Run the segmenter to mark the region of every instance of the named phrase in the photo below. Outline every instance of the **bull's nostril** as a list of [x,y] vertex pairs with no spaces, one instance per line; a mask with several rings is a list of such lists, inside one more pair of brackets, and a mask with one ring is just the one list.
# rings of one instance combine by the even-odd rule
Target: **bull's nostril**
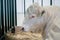
[[35,16],[32,16],[33,19]]
[[22,29],[24,32],[24,27]]

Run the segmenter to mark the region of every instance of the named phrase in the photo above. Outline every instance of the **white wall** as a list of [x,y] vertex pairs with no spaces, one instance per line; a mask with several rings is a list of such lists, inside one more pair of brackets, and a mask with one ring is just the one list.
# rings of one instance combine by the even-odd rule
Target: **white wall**
[[41,7],[41,0],[34,0],[34,3],[38,3]]
[[60,6],[60,0],[54,0],[55,2],[55,4],[53,5]]
[[27,10],[27,9],[31,4],[32,6],[32,0],[25,0],[25,10]]
[[24,14],[20,13],[18,14],[17,15],[17,26],[22,26],[24,18]]
[[24,0],[16,0],[17,2],[17,12],[23,12],[24,10]]
[[50,0],[43,0],[43,6],[49,6],[50,4]]
[[17,2],[17,26],[22,26],[22,25],[24,18],[24,0],[16,0]]

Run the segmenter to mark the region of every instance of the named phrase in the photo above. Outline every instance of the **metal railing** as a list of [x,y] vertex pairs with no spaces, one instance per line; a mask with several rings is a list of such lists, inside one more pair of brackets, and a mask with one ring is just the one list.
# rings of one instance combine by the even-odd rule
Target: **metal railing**
[[0,0],[0,40],[4,40],[4,37],[7,32],[10,31],[13,33],[15,32],[15,27],[17,24],[17,18],[16,5],[16,0]]

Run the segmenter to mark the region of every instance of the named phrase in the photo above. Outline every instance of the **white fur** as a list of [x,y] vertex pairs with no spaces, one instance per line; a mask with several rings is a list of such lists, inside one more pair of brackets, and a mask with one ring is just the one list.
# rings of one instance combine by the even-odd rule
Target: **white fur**
[[[50,31],[52,27],[53,29],[53,25],[51,28],[52,23],[56,17],[57,16],[59,15],[59,18],[60,16],[59,14],[60,14],[60,7],[54,6],[42,7],[38,7],[38,5],[36,6],[33,5],[31,6],[27,9],[27,13],[25,15],[25,19],[24,30],[26,31],[37,32],[41,32],[43,36],[44,37],[48,36],[48,35]],[[30,14],[35,16],[35,18],[31,19],[30,18]],[[41,17],[41,13],[44,9],[45,12]],[[39,10],[39,14],[38,16],[38,12]],[[29,9],[29,13],[28,11]],[[31,10],[32,10],[32,11],[31,12]]]

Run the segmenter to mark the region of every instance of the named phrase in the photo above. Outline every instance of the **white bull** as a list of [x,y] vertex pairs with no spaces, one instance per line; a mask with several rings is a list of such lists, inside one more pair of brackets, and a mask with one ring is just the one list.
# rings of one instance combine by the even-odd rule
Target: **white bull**
[[[57,20],[59,20],[60,19],[60,7],[56,7],[56,6],[40,7],[37,9],[37,10],[34,7],[32,7],[32,9],[30,10],[29,8],[29,11],[27,11],[28,12],[28,14],[26,14],[27,16],[26,16],[26,19],[27,21],[25,21],[25,25],[24,25],[24,31],[31,31],[31,32],[41,32],[42,35],[42,34],[45,40],[45,37],[49,40],[59,40],[59,38],[60,36],[57,36],[60,35],[60,29],[59,29],[60,27],[59,28],[57,27],[58,25],[55,24],[59,24],[57,23]],[[30,14],[30,12],[33,12],[32,14],[35,13],[36,16],[34,16],[35,18],[32,18],[30,19],[30,16],[27,15]],[[36,11],[39,11],[40,10],[40,12],[39,12],[39,16],[38,17]],[[36,11],[33,12],[33,10],[32,9],[34,8],[34,10],[36,10]],[[45,13],[42,15],[42,13]],[[55,33],[57,34],[55,35]],[[48,36],[49,38],[47,38]],[[34,6],[32,5],[32,6]],[[38,10],[38,9],[40,9]],[[43,11],[45,11],[43,12]],[[55,30],[53,31],[53,30]],[[58,31],[56,32],[56,31]],[[38,5],[37,6],[38,6]],[[31,10],[32,10],[32,11]],[[29,12],[30,11],[30,12]],[[42,15],[42,16],[41,15]],[[29,20],[28,20],[29,19]],[[57,19],[57,20],[56,19]],[[60,21],[59,21],[60,22]],[[55,22],[56,22],[56,23]],[[60,26],[60,25],[59,25]],[[57,28],[57,29],[56,29]]]
[[39,16],[40,18],[42,14],[42,10],[44,12],[42,8],[42,6],[41,8],[38,4],[34,4],[30,6],[27,10],[25,14],[24,27],[25,31],[29,31],[27,30],[30,29],[33,24],[35,25],[35,22],[38,20],[36,19],[40,19]]

